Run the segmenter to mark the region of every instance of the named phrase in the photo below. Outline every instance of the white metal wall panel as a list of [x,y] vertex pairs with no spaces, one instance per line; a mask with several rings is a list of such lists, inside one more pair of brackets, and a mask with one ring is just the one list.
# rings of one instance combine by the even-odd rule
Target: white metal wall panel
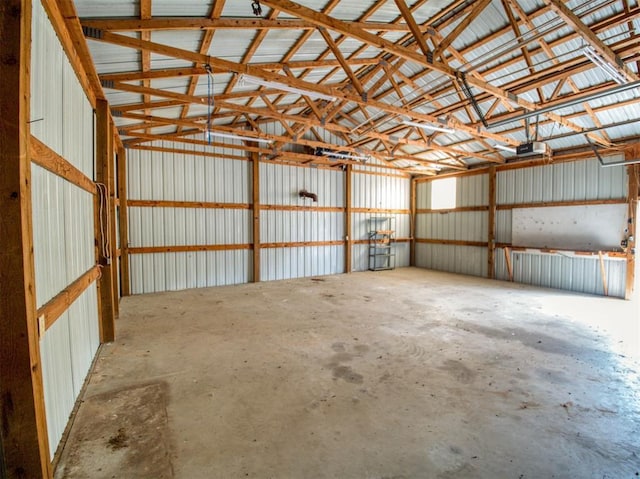
[[295,211],[266,210],[261,212],[261,243],[301,242],[313,242],[340,241],[344,240],[344,214],[335,212]]
[[270,248],[261,250],[261,269],[262,281],[277,280],[315,276],[338,274],[344,272],[344,245],[336,246],[301,247],[287,248]]
[[625,168],[601,168],[597,160],[588,160],[555,164],[526,168],[502,171],[498,172],[496,190],[498,204],[509,204],[554,201],[569,201],[625,198],[627,193],[627,176]]
[[488,174],[484,174],[480,175],[465,176],[457,178],[456,193],[456,207],[487,206],[489,199],[489,178]]
[[410,178],[392,177],[359,173],[352,174],[352,207],[357,208],[396,209],[410,209],[410,204],[409,192],[410,190]]
[[99,339],[97,303],[97,291],[95,283],[81,295],[41,338],[41,351],[43,367],[43,377],[50,448],[50,453],[52,457],[62,436],[72,410],[86,378],[99,345]]
[[430,244],[418,243],[416,246],[416,265],[423,268],[449,272],[477,276],[487,276],[487,269],[488,253],[487,248],[481,247]]
[[[129,199],[136,200],[180,201],[192,201],[246,204],[250,202],[249,173],[250,163],[246,161],[197,156],[192,154],[171,153],[129,149],[127,151],[128,191]],[[188,149],[191,145],[178,144],[163,142],[162,147]],[[212,147],[201,147],[209,151],[216,151]]]
[[[604,291],[600,266],[599,257],[581,257],[545,254],[529,252],[511,252],[511,259],[514,281],[538,286],[561,289],[590,294],[603,295]],[[609,295],[615,297],[625,297],[626,261],[606,259],[604,261]],[[503,249],[496,249],[496,279],[509,280],[506,261]]]
[[[31,80],[31,133],[92,179],[94,174],[94,128],[93,111],[40,3],[36,1],[33,5],[32,71]],[[42,306],[88,270],[95,264],[94,241],[94,216],[92,195],[61,178],[32,163],[32,185],[34,254],[37,307]],[[51,458],[56,449],[99,344],[97,295],[95,283],[81,295],[41,338],[41,349],[45,399]]]
[[431,209],[431,181],[422,182],[416,183],[416,209]]
[[250,250],[233,250],[229,251],[186,252],[133,255],[130,257],[131,285],[132,294],[139,294],[207,287],[247,283],[251,279],[252,261],[252,254]]
[[466,241],[482,241],[486,242],[488,239],[488,212],[482,211],[474,212],[454,212],[422,214],[417,215],[416,222],[416,233],[418,238]]
[[[315,168],[307,168],[276,164],[262,163],[260,165],[260,182],[261,204],[268,205],[303,206],[320,207],[338,207],[343,208],[345,204],[345,173],[341,170],[331,170]],[[299,198],[299,192],[304,189],[319,196],[317,203],[313,203],[311,199]]]
[[93,178],[94,159],[93,150],[93,139],[94,117],[92,107],[85,94],[71,65],[66,57],[53,28],[39,1],[35,1],[33,5],[31,100],[31,133],[78,168],[88,177]]
[[71,356],[70,328],[69,313],[65,312],[46,332],[40,341],[45,405],[49,438],[50,456],[52,457],[62,436],[75,402],[75,397]]
[[31,82],[31,121],[30,128],[32,134],[59,154],[63,154],[63,112],[65,108],[63,101],[63,84],[64,80],[63,65],[64,51],[46,14],[39,1],[33,2],[32,25]]
[[496,222],[495,241],[498,243],[511,243],[512,239],[512,210],[496,210]]
[[36,165],[32,165],[34,250],[36,281],[36,301],[39,308],[83,274],[95,263],[93,231],[93,200],[90,194]]
[[132,207],[129,210],[129,246],[133,248],[140,247],[165,246],[223,245],[234,244],[246,244],[252,242],[250,226],[252,219],[252,211],[245,209],[211,209],[179,208]]

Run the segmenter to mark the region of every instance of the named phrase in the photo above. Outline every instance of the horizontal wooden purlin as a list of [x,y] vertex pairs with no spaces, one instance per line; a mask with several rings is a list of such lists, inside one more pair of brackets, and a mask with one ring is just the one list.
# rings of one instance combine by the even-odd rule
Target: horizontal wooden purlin
[[36,164],[90,193],[95,195],[97,192],[95,183],[67,160],[55,152],[49,147],[33,136],[31,136],[31,145],[30,143],[32,161]]
[[128,207],[147,207],[170,208],[190,208],[213,209],[251,209],[251,205],[242,203],[228,203],[208,202],[186,201],[175,201],[153,200],[128,200],[127,203]]
[[[143,19],[132,17],[113,19],[102,19],[82,18],[80,22],[83,26],[100,29],[106,31],[140,31],[163,30],[217,30],[232,29],[267,30],[287,29],[298,30],[316,30],[316,25],[305,21],[294,20],[247,19],[243,18],[219,18],[215,19],[202,17],[156,17],[148,19]],[[351,22],[364,30],[380,31],[409,32],[407,24],[395,23],[366,22]],[[427,31],[429,27],[421,26],[421,31]]]
[[69,308],[73,303],[77,299],[96,281],[100,274],[100,267],[95,265],[44,305],[38,309],[37,314],[38,318],[44,317],[45,330],[49,329]]
[[625,204],[629,201],[625,198],[621,198],[617,199],[606,199],[584,200],[561,201],[547,202],[534,202],[510,204],[497,204],[497,210],[507,210],[519,208],[528,208],[551,207],[574,206],[588,206],[595,205],[618,204]]
[[418,214],[443,214],[447,213],[470,212],[477,212],[488,211],[488,206],[470,206],[466,207],[461,207],[446,209],[417,209],[416,212]]
[[416,238],[416,243],[429,244],[445,245],[458,246],[487,247],[489,243],[485,242],[458,240],[431,239],[422,238]]
[[411,178],[411,175],[407,173],[389,173],[381,172],[356,169],[353,169],[352,174],[360,174],[374,176],[394,177],[406,179]]
[[351,208],[352,213],[359,213],[382,214],[391,214],[408,215],[411,213],[410,209],[395,209],[373,208]]
[[[352,242],[353,244],[362,245],[368,245],[372,242],[368,239],[360,239],[358,240],[353,240]],[[395,238],[390,242],[393,243],[406,243],[411,242],[411,238]]]
[[593,256],[597,257],[601,254],[612,258],[621,259],[627,259],[627,254],[620,251],[605,250],[599,251],[586,251],[558,248],[546,248],[538,247],[518,246],[514,246],[509,243],[496,243],[494,247],[502,249],[507,247],[513,252],[537,252],[549,254],[554,254],[571,253],[577,256]]
[[337,241],[320,241],[298,242],[267,243],[261,243],[261,248],[275,249],[278,248],[287,248],[310,247],[342,246],[346,242],[343,240],[339,240]]
[[166,253],[189,252],[223,251],[245,250],[249,250],[253,248],[253,244],[226,244],[222,245],[190,245],[168,246],[142,247],[129,247],[129,254],[149,254]]
[[330,213],[334,212],[339,213],[343,213],[346,209],[342,207],[330,207],[312,206],[280,205],[269,205],[261,204],[260,207],[261,210],[284,211],[313,211],[325,213]]
[[227,153],[223,154],[219,154],[208,152],[193,151],[173,148],[169,148],[150,146],[136,146],[138,145],[130,146],[125,144],[126,148],[135,150],[150,151],[170,153],[176,153],[183,154],[186,156],[201,156],[205,157],[227,159],[243,161],[250,161],[246,156],[238,155],[231,155]]

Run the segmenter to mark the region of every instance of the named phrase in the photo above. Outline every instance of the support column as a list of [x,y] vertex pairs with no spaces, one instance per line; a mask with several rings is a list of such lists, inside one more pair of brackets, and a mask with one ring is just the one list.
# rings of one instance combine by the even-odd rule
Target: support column
[[417,187],[416,178],[412,177],[410,180],[410,266],[415,267],[416,265],[415,250],[416,252],[416,221]]
[[260,265],[261,257],[260,228],[260,168],[259,153],[252,153],[252,164],[253,168],[252,177],[252,191],[253,213],[253,282],[260,282]]
[[352,225],[352,188],[353,168],[351,164],[346,165],[345,182],[345,218],[344,222],[345,226],[345,263],[344,272],[349,274],[352,270],[352,254],[353,242],[351,233]]
[[97,249],[96,258],[97,263],[101,268],[101,275],[97,283],[100,314],[100,337],[101,343],[111,342],[115,340],[115,315],[113,277],[112,271],[113,253],[113,243],[109,247],[103,246],[109,243],[110,233],[108,214],[110,210],[109,170],[113,162],[113,157],[110,153],[110,139],[111,133],[108,102],[104,100],[97,100],[96,107],[96,157],[95,180],[97,184],[104,186],[103,192],[106,196],[96,195],[95,214],[95,233]]
[[0,458],[2,477],[7,479],[30,478],[52,478],[49,450],[36,310],[33,240],[29,115],[30,108],[31,0],[4,0],[0,13],[0,44],[3,48],[0,60],[0,163],[2,170],[0,177],[0,289],[0,404]]
[[488,278],[495,279],[495,240],[496,218],[496,169],[494,165],[489,168],[489,197],[488,220]]
[[119,147],[117,155],[118,183],[119,215],[119,225],[120,247],[121,252],[120,261],[120,276],[121,292],[123,297],[130,295],[129,260],[128,223],[127,173],[126,167],[127,165],[126,152],[125,148]]
[[[627,227],[629,231],[627,237],[628,242],[626,260],[626,276],[625,299],[631,299],[634,287],[635,279],[635,258],[636,236],[638,232],[636,224],[636,216],[638,200],[639,178],[638,164],[627,166],[628,176],[628,223]],[[626,152],[626,161],[637,159],[633,151]]]
[[119,273],[117,251],[117,239],[116,224],[117,220],[116,211],[116,198],[117,194],[116,177],[116,159],[115,140],[116,130],[112,119],[109,115],[109,133],[108,142],[110,163],[108,173],[109,205],[109,241],[111,249],[111,259],[112,289],[115,319],[119,316],[119,302],[120,294],[118,286],[118,275]]

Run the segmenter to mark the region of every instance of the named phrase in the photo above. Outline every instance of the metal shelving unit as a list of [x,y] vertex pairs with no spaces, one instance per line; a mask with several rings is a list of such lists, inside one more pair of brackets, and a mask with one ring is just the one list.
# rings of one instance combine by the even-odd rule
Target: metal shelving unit
[[370,217],[369,222],[369,270],[373,271],[390,270],[395,268],[395,250],[394,246],[395,238],[395,217]]

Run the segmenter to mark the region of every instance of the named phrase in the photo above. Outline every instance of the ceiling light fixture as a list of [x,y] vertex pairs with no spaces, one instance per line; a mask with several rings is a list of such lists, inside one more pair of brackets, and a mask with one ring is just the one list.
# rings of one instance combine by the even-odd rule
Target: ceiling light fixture
[[443,127],[427,124],[418,123],[411,121],[403,121],[402,123],[405,125],[416,127],[427,130],[431,130],[446,133],[454,133],[455,131],[454,129],[447,127]]
[[608,61],[590,45],[587,45],[582,48],[582,53],[592,62],[596,65],[615,82],[622,85],[628,83],[626,76],[618,68]]
[[348,159],[360,161],[364,162],[368,161],[371,157],[359,155],[354,155],[347,153],[343,153],[326,150],[322,150],[322,155],[327,156],[333,158]]
[[337,97],[317,92],[298,88],[274,81],[270,81],[260,78],[244,74],[239,77],[240,84],[246,83],[280,90],[291,93],[294,93],[309,97],[313,99],[321,99],[329,101],[336,101]]
[[499,144],[495,144],[494,147],[495,148],[514,154],[516,154],[516,148],[505,145]]
[[260,143],[264,143],[268,144],[273,142],[273,140],[236,135],[235,134],[212,131],[207,129],[205,132],[205,136],[210,140],[212,137],[216,137],[232,139],[240,140],[249,141]]

